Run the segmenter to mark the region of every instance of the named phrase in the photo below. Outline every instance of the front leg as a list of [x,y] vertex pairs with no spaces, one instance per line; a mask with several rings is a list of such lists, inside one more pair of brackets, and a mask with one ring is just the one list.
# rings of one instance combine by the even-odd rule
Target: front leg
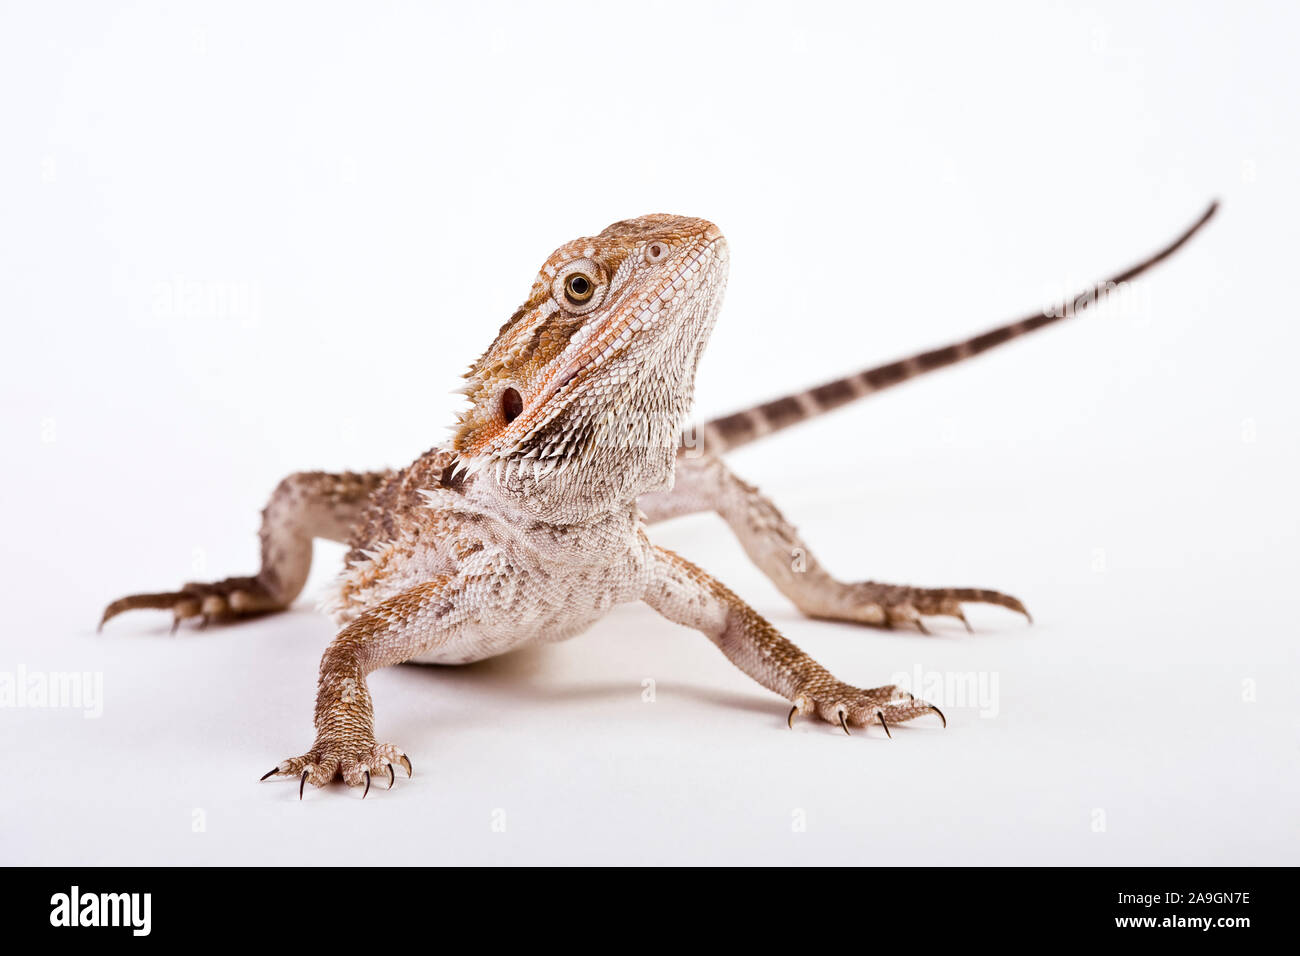
[[642,496],[638,503],[652,522],[704,510],[715,510],[728,524],[750,558],[800,611],[811,617],[890,627],[907,622],[925,633],[924,616],[947,615],[967,622],[961,606],[964,602],[994,604],[1030,616],[1019,599],[994,590],[975,588],[925,588],[872,582],[841,582],[825,570],[795,529],[770,499],[735,475],[722,460],[712,456],[696,458],[678,457],[675,485],[671,492]]
[[315,711],[316,739],[306,754],[283,761],[261,778],[277,775],[298,777],[300,798],[306,783],[321,787],[339,776],[350,786],[364,785],[367,796],[372,776],[387,777],[389,789],[395,780],[394,764],[401,764],[409,777],[413,767],[405,753],[394,745],[375,741],[373,703],[364,678],[372,671],[405,661],[435,646],[452,632],[457,585],[452,576],[440,576],[369,608],[345,626],[324,653],[320,666]]
[[210,621],[235,621],[260,614],[286,610],[305,585],[311,565],[314,537],[346,543],[369,500],[391,475],[387,470],[364,473],[301,472],[290,475],[279,483],[262,513],[261,542],[261,567],[257,575],[227,578],[213,583],[188,583],[178,591],[130,595],[114,601],[104,610],[99,627],[123,611],[148,608],[173,611],[173,631],[186,618],[199,618],[205,626]]
[[702,631],[720,648],[730,661],[752,678],[793,703],[788,718],[792,725],[795,714],[813,714],[849,732],[849,724],[879,723],[888,734],[890,724],[909,720],[931,712],[944,719],[937,707],[916,699],[893,684],[864,690],[842,682],[787,639],[769,623],[720,582],[669,549],[652,549],[651,578],[643,599],[666,618]]

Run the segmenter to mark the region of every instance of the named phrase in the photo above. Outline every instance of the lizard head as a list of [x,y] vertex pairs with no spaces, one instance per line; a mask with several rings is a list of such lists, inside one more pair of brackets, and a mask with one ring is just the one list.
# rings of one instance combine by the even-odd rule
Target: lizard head
[[679,430],[691,405],[697,364],[715,320],[726,281],[728,257],[726,242],[716,225],[702,219],[665,215],[650,215],[613,224],[595,237],[577,239],[560,247],[544,263],[525,302],[503,326],[494,342],[466,375],[470,407],[461,413],[453,442],[460,461],[475,478],[543,520],[580,520],[632,501],[638,494],[671,487]]

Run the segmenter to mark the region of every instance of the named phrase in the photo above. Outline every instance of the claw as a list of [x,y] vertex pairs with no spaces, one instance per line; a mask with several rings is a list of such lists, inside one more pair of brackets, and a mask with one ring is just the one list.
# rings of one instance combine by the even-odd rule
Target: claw
[[390,782],[387,789],[391,790],[395,782],[395,773],[392,763],[387,764],[387,769],[389,773],[390,778]]
[[371,775],[368,769],[364,771],[365,781],[365,789],[363,793],[363,800],[368,794],[371,783]]
[[930,704],[930,710],[931,710],[941,717],[942,725],[946,730],[946,718],[940,709],[936,706]]
[[259,782],[264,781],[275,774],[279,772],[278,766],[273,768],[261,777]]
[[304,769],[301,776],[300,783],[300,802],[302,799],[304,790],[309,774],[308,770]]
[[919,632],[925,635],[931,635],[931,632],[926,627],[919,615],[913,620]]
[[841,710],[838,714],[839,720],[846,735],[851,735],[846,720],[845,712]]
[[798,710],[798,705],[796,704],[792,706],[792,707],[788,715],[787,722],[790,729],[793,729],[793,722]]
[[882,711],[877,711],[876,715],[879,721],[889,738],[892,739],[892,735],[886,722]]
[[100,631],[107,621],[126,611],[143,608],[158,609],[167,609],[172,608],[177,600],[185,596],[179,592],[169,592],[131,595],[112,602],[104,610],[99,626]]
[[959,606],[953,615],[962,621],[968,633],[974,633],[973,629],[966,617],[963,611]]
[[1003,600],[993,602],[1016,612],[1023,614],[1026,618],[1028,623],[1032,625],[1034,621],[1031,614],[1021,601],[1008,595],[1002,595]]
[[407,756],[403,754],[400,759],[401,759],[408,774],[408,779],[413,776],[413,768],[411,762]]

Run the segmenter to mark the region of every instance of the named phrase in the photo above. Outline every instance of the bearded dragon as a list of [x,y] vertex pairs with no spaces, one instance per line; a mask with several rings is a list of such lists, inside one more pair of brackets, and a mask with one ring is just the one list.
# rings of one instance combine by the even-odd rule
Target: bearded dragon
[[338,777],[369,792],[372,775],[413,774],[404,750],[377,740],[367,674],[405,661],[459,665],[531,644],[563,640],[582,632],[616,605],[643,600],[668,620],[700,630],[743,672],[792,704],[787,718],[809,714],[840,727],[895,724],[933,713],[947,726],[940,709],[891,685],[862,688],[838,680],[710,573],[649,539],[649,523],[709,509],[725,519],[748,555],[805,615],[889,628],[904,623],[925,631],[924,617],[945,614],[966,623],[962,604],[981,601],[1030,616],[1019,599],[995,590],[839,582],[826,571],[774,504],[722,463],[724,451],[987,350],[1080,311],[1179,249],[1216,211],[1213,203],[1195,224],[1162,251],[1054,309],[1004,325],[959,343],[871,369],[682,431],[692,400],[697,365],[718,313],[728,273],[728,245],[717,226],[703,219],[654,214],[615,223],[597,235],[562,244],[543,264],[525,301],[466,375],[464,409],[449,446],[431,449],[403,470],[292,474],[279,483],[261,516],[261,568],[256,575],[123,598],[107,606],[100,625],[129,608],[169,609],[174,620],[232,621],[286,609],[305,585],[317,536],[351,546],[329,607],[339,630],[320,661],[313,744],[305,753],[283,760],[263,777],[286,776],[321,787]]

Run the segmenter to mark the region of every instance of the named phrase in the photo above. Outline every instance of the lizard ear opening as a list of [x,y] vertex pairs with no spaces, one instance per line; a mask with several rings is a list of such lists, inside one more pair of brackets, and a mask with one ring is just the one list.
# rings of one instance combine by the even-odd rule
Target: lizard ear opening
[[521,394],[513,386],[504,390],[501,396],[501,408],[504,419],[507,424],[511,423],[523,412],[523,402]]

